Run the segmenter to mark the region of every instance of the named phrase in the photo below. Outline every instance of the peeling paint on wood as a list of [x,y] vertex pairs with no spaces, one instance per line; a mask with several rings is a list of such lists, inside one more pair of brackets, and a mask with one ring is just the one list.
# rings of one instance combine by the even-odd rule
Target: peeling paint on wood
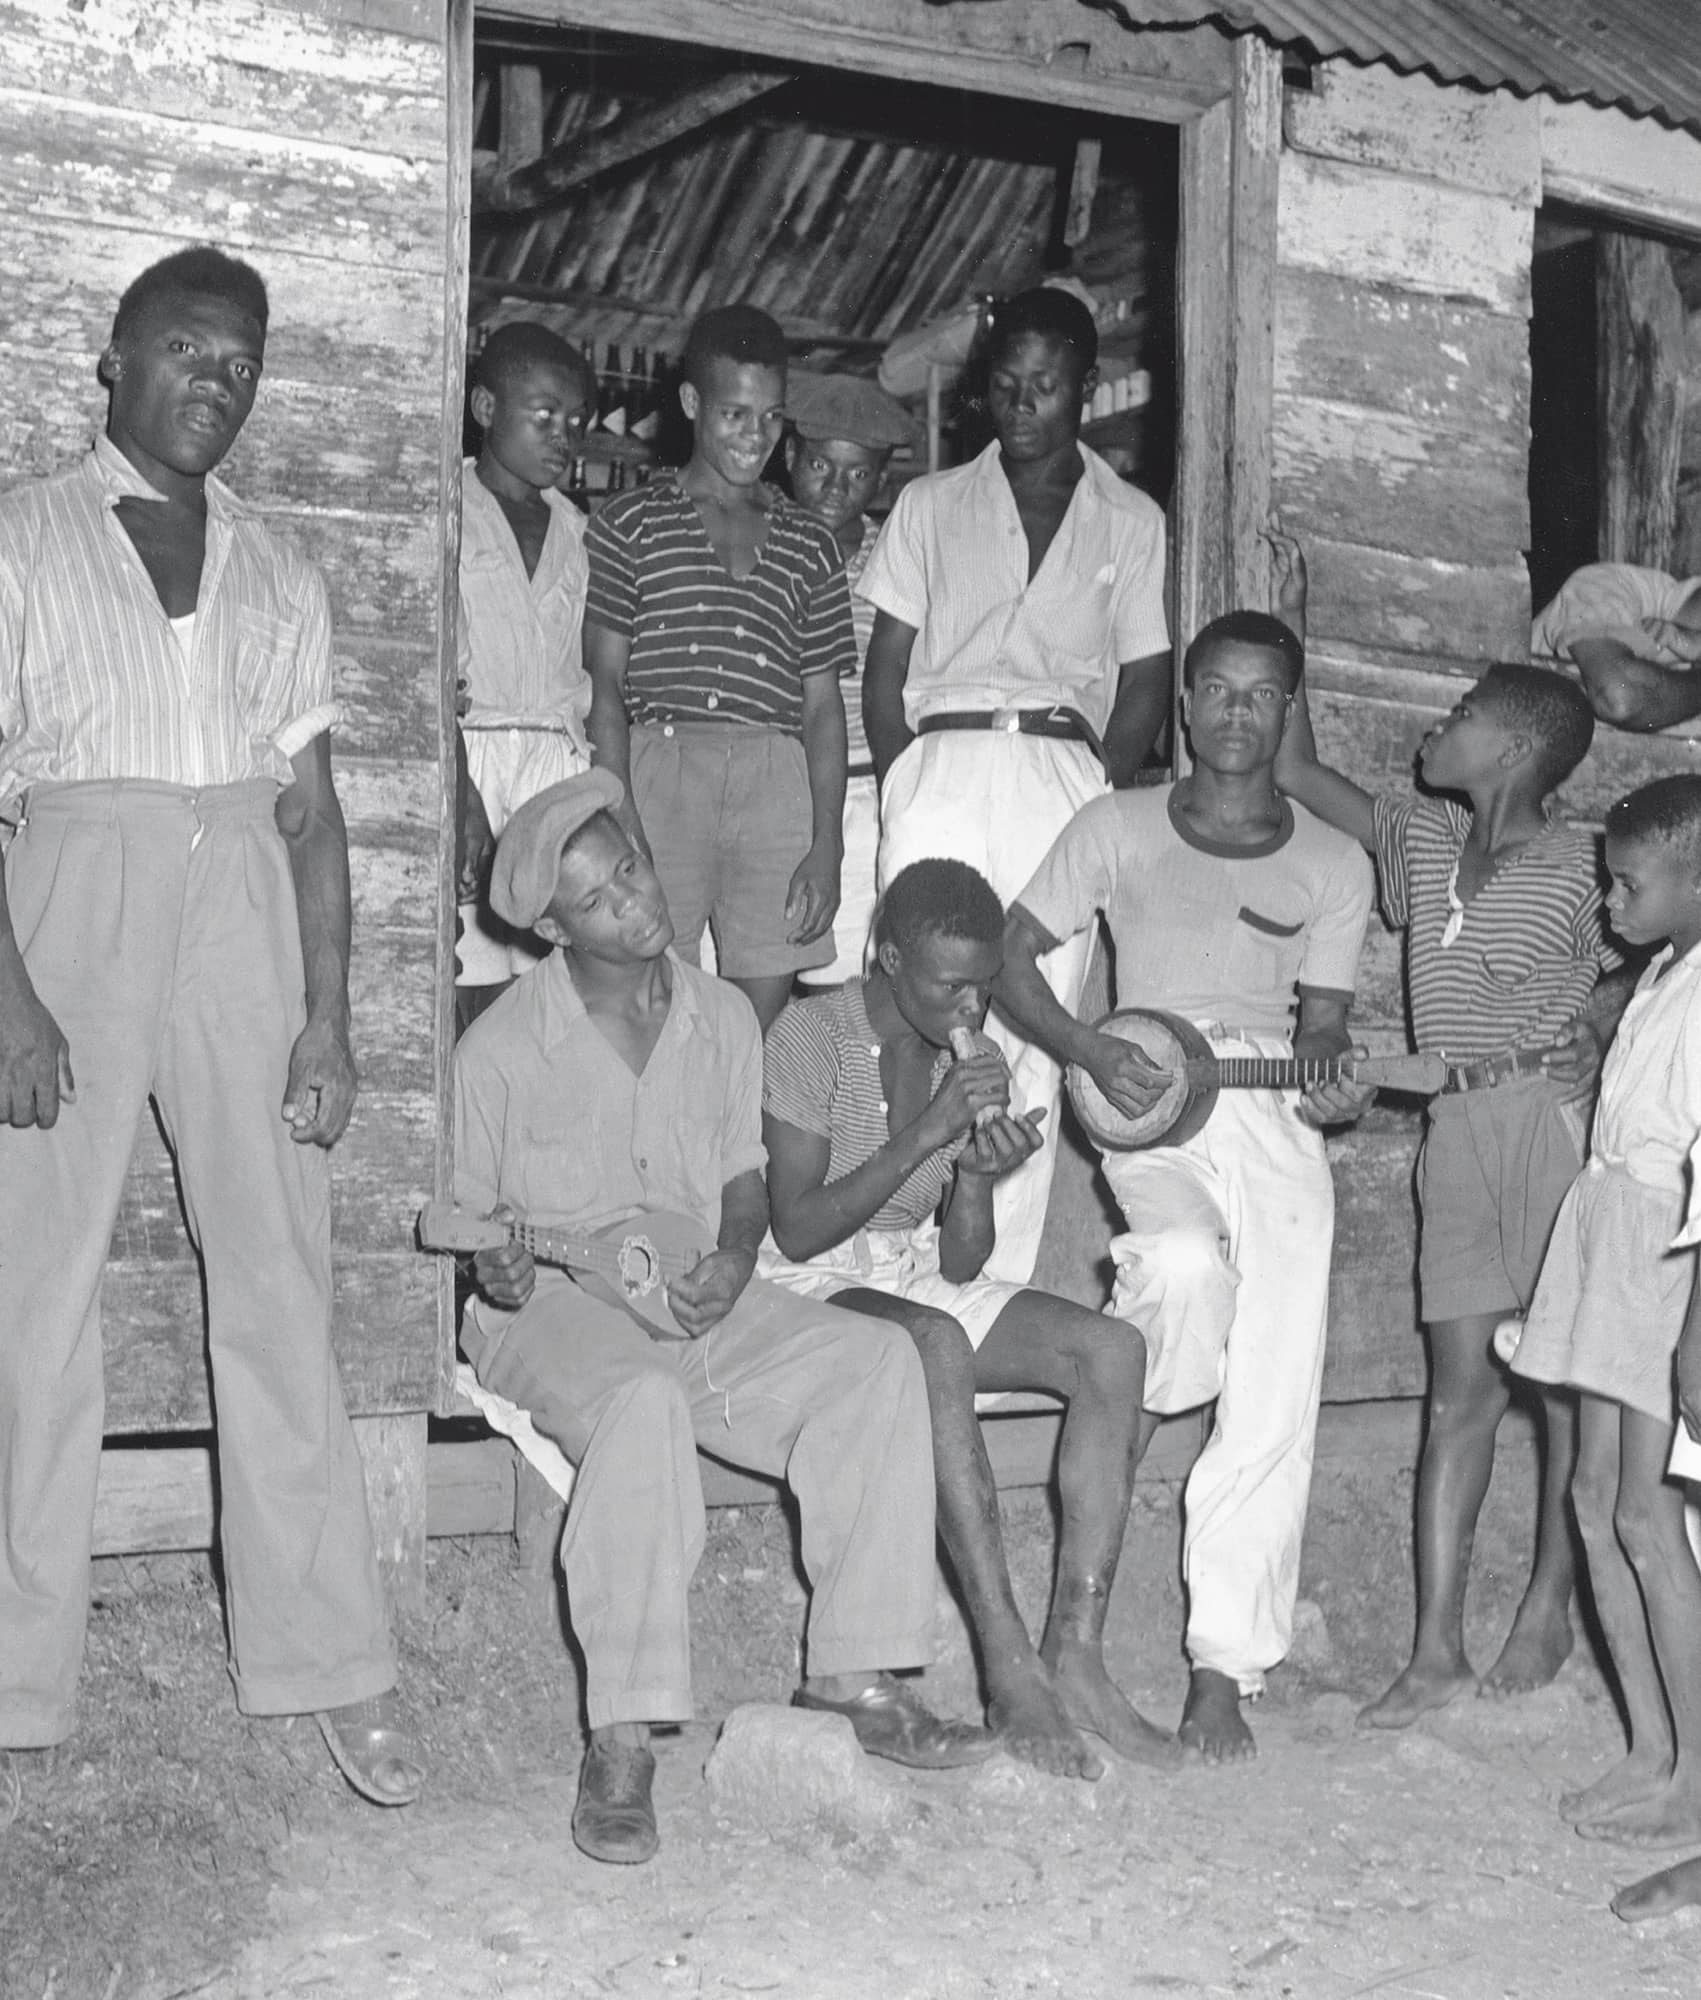
[[1274,399],[1275,499],[1286,527],[1306,541],[1319,536],[1480,566],[1487,561],[1518,559],[1530,539],[1526,454],[1520,442],[1491,431],[1466,432],[1349,404],[1284,394]]
[[1539,106],[1544,198],[1609,213],[1643,229],[1665,227],[1701,235],[1701,138],[1686,130],[1669,130],[1649,118],[1634,118],[1618,110],[1578,103],[1560,104],[1543,100]]
[[1278,256],[1281,264],[1453,299],[1478,302],[1508,315],[1528,317],[1534,212],[1510,201],[1288,152],[1282,158]]
[[1422,1395],[1426,1386],[1426,1355],[1418,1325],[1416,1282],[1417,1220],[1413,1175],[1422,1129],[1422,1111],[1377,1103],[1357,1127],[1330,1138],[1330,1152],[1336,1192],[1336,1224],[1329,1313],[1330,1333],[1321,1392],[1326,1401],[1351,1401]]
[[1313,66],[1310,91],[1289,89],[1285,97],[1284,128],[1289,147],[1317,156],[1377,168],[1493,195],[1533,209],[1541,200],[1541,138],[1537,105],[1503,89],[1489,92],[1437,84],[1420,75],[1402,76],[1380,65],[1367,67],[1338,60]]
[[1531,610],[1527,571],[1521,557],[1495,565],[1471,566],[1318,538],[1307,547],[1311,573],[1310,629],[1320,639],[1341,638],[1363,647],[1425,656],[1436,654],[1462,661],[1523,657],[1527,651]]

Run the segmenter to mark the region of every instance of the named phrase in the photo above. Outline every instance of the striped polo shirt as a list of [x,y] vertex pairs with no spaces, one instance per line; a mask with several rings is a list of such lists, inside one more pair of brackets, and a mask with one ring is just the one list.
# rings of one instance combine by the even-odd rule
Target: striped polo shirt
[[0,497],[0,802],[39,783],[137,779],[195,788],[266,778],[290,784],[293,757],[340,719],[332,689],[331,629],[325,588],[319,573],[214,477],[206,478],[206,550],[193,625],[176,629],[115,510],[123,497],[159,500],[160,494],[108,439],[102,436],[79,462],[57,475],[25,482]]
[[585,621],[623,635],[631,643],[625,683],[627,710],[634,723],[719,722],[802,732],[802,680],[814,673],[854,674],[857,664],[844,566],[832,534],[777,491],[769,490],[767,531],[752,575],[735,579],[716,555],[695,504],[676,479],[666,478],[613,498],[592,518],[585,537],[590,572]]
[[1383,906],[1390,923],[1405,928],[1407,992],[1416,1047],[1462,1062],[1552,1046],[1588,1003],[1601,971],[1622,962],[1602,931],[1602,887],[1595,839],[1587,831],[1559,821],[1507,859],[1465,905],[1457,901],[1456,872],[1471,822],[1469,808],[1451,801],[1379,798],[1375,802],[1376,856]]
[[[865,1164],[889,1139],[888,1109],[880,1074],[880,1043],[868,1019],[861,978],[789,1004],[768,1033],[764,1054],[763,1110],[768,1117],[830,1141],[826,1186],[834,1184]],[[935,1215],[967,1137],[931,1154],[865,1226],[874,1231],[907,1231]],[[941,1050],[933,1072],[932,1091],[936,1095],[952,1059]]]

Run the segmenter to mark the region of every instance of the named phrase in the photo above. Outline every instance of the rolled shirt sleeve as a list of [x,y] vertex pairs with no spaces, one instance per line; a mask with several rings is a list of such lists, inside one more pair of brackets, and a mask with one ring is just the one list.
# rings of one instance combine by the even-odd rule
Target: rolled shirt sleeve
[[729,1023],[724,1053],[725,1073],[719,1136],[722,1184],[729,1183],[746,1172],[765,1170],[768,1156],[762,1138],[763,1051],[760,1032],[753,1009],[746,1003]]

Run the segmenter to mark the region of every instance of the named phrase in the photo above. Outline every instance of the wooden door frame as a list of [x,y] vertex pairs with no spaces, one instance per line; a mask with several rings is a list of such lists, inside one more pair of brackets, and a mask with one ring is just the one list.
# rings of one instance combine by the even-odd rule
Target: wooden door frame
[[[1177,477],[1171,507],[1171,617],[1176,649],[1208,620],[1241,604],[1264,604],[1267,568],[1259,537],[1270,501],[1277,189],[1281,135],[1281,69],[1279,53],[1256,36],[1229,37],[1212,28],[1131,32],[1083,0],[994,0],[994,4],[939,8],[914,0],[681,0],[624,0],[616,22],[619,34],[712,47],[765,61],[794,62],[1176,126],[1180,134]],[[444,851],[452,849],[461,415],[467,326],[474,0],[448,0],[449,204],[443,469],[442,696]],[[437,1192],[447,1194],[452,1150],[453,870],[444,867],[437,1032],[439,1101]],[[610,29],[608,0],[491,0],[478,19],[580,29]],[[454,1359],[452,1280],[446,1270],[441,1295],[445,1399]]]

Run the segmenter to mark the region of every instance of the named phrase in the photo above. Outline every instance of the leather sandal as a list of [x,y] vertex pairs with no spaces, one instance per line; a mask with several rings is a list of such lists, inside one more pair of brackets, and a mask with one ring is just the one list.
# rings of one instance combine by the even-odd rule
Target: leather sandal
[[586,1748],[571,1825],[574,1843],[593,1860],[626,1866],[648,1862],[659,1849],[659,1837],[651,1793],[655,1767],[654,1755],[648,1748],[592,1737]]
[[977,1725],[936,1717],[912,1690],[889,1674],[882,1673],[859,1695],[840,1702],[800,1689],[793,1694],[793,1705],[803,1709],[844,1715],[850,1722],[864,1752],[916,1768],[943,1769],[978,1763],[992,1755],[998,1746],[996,1736]]
[[412,1803],[420,1796],[425,1780],[425,1763],[415,1739],[403,1724],[395,1693],[391,1691],[314,1715],[335,1767],[358,1794],[375,1805],[398,1808]]

